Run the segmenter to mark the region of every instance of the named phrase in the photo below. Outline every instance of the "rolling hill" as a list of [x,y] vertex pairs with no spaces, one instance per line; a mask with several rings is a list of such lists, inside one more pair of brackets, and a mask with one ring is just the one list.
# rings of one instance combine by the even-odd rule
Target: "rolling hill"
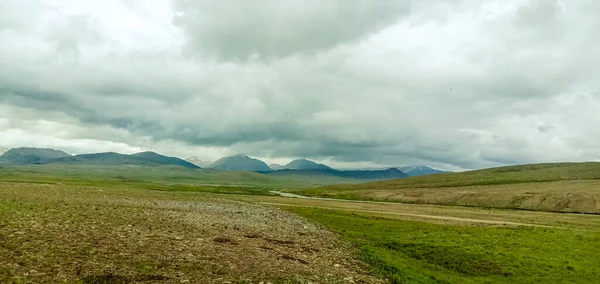
[[62,151],[52,149],[34,148],[15,148],[8,151],[1,156],[0,157],[0,166],[10,166],[32,164],[38,164],[47,162],[55,159],[71,157],[72,156]]
[[457,173],[447,173],[408,178],[353,185],[334,185],[295,191],[299,194],[320,197],[397,202],[484,207],[566,212],[580,212],[600,214],[600,163],[592,162],[588,163],[562,163],[525,165],[504,167]]
[[263,172],[267,172],[272,170],[269,166],[262,161],[241,154],[236,156],[226,157],[222,158],[212,164],[211,164],[210,168],[227,171],[244,171]]

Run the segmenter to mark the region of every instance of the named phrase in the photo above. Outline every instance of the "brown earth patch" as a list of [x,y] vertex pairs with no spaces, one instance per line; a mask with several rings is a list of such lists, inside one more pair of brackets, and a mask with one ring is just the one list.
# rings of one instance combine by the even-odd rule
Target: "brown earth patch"
[[348,283],[347,278],[357,283],[384,283],[353,257],[352,250],[335,235],[292,214],[276,208],[206,195],[123,189],[89,188],[84,189],[66,185],[0,184],[0,283],[7,283],[184,283],[309,283]]

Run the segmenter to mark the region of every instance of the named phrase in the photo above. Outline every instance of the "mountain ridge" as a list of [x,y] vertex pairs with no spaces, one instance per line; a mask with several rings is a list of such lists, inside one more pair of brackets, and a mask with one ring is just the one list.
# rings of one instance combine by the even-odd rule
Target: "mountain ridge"
[[410,176],[419,176],[435,174],[449,173],[452,171],[447,171],[436,169],[426,165],[408,165],[410,166],[406,166],[396,167],[400,170],[404,172]]
[[46,148],[40,148],[23,147],[19,148],[14,148],[9,150],[3,154],[0,158],[0,165],[12,166],[17,165],[37,164],[54,159],[70,157],[71,155],[65,152],[58,150]]
[[297,159],[292,161],[286,165],[281,167],[281,169],[296,170],[332,170],[334,169],[330,167],[323,164],[320,164],[310,160],[304,159]]
[[258,159],[252,158],[243,154],[239,154],[234,156],[224,157],[216,161],[210,165],[210,168],[227,171],[243,171],[264,172],[273,171],[267,164],[262,161]]
[[15,166],[35,164],[41,165],[50,164],[90,165],[112,166],[129,165],[152,166],[172,165],[195,169],[200,167],[175,157],[164,156],[154,152],[143,152],[129,155],[112,152],[97,153],[76,155],[71,155],[63,151],[45,148],[36,148],[24,147],[22,148],[15,148],[8,151],[0,156],[0,166]]
[[130,155],[123,154],[112,152],[99,153],[85,154],[61,158],[48,161],[44,164],[74,164],[91,165],[114,166],[128,165],[151,166],[174,165],[189,168],[199,168],[199,167],[178,158],[164,156],[153,152],[143,152]]
[[383,170],[354,170],[344,171],[332,169],[323,169],[301,170],[286,169],[266,172],[260,172],[264,174],[274,176],[307,176],[314,178],[321,176],[332,176],[336,177],[356,179],[360,180],[373,181],[406,178],[410,176],[396,168],[390,168]]

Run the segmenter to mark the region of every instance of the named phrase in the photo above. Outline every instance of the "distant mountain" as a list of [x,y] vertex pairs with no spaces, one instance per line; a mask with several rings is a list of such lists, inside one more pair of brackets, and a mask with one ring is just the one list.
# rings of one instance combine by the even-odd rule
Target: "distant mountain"
[[202,168],[209,168],[213,162],[214,161],[206,161],[202,160],[197,157],[191,157],[184,160],[186,161]]
[[343,171],[331,169],[296,170],[287,169],[267,172],[262,172],[262,173],[273,176],[286,176],[290,177],[292,176],[313,177],[317,178],[318,177],[328,176],[364,180],[369,180],[371,181],[404,178],[408,177],[408,175],[396,168],[392,168],[384,170],[355,170]]
[[149,152],[143,152],[134,154],[131,156],[138,157],[139,157],[154,161],[162,164],[169,165],[175,165],[190,168],[200,168],[199,166],[179,158],[173,157],[164,156],[156,153],[148,151]]
[[251,158],[245,155],[235,155],[237,156],[225,157],[220,159],[212,164],[211,164],[210,168],[227,171],[243,171],[266,172],[273,170],[268,166],[264,162],[257,159]]
[[397,168],[410,176],[419,176],[444,173],[449,173],[449,171],[445,171],[434,169],[428,166],[422,165],[417,165],[413,166],[407,166],[399,167]]
[[111,152],[101,153],[87,154],[72,156],[46,161],[45,164],[59,164],[82,165],[111,166],[133,165],[142,166],[158,166],[169,165],[180,166],[188,168],[199,168],[199,167],[180,159],[161,155],[151,152],[145,152],[132,155],[128,155]]
[[280,170],[284,168],[284,166],[279,164],[270,164],[269,167],[274,170]]
[[5,147],[0,146],[0,156],[7,152],[9,150],[5,148],[3,148]]
[[297,170],[333,170],[333,169],[325,165],[316,163],[316,162],[304,159],[297,159],[299,160],[295,160],[284,166],[280,169]]
[[16,148],[6,151],[0,158],[0,165],[11,166],[18,165],[37,164],[44,163],[56,159],[70,157],[72,156],[62,151],[52,149],[34,148]]

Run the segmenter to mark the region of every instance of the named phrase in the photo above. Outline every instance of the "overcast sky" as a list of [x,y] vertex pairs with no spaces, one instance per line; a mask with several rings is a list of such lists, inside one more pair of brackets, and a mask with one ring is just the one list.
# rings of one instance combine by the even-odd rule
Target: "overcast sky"
[[355,167],[383,165],[426,164],[449,169],[470,169],[521,163],[600,160],[600,27],[600,0],[460,1],[300,0],[84,0],[0,0],[0,145],[8,148],[24,146],[49,147],[76,153],[111,151],[126,153],[147,150],[183,157],[195,156],[208,161],[227,155],[243,153],[272,162],[284,163],[295,157],[304,157],[338,166]]

